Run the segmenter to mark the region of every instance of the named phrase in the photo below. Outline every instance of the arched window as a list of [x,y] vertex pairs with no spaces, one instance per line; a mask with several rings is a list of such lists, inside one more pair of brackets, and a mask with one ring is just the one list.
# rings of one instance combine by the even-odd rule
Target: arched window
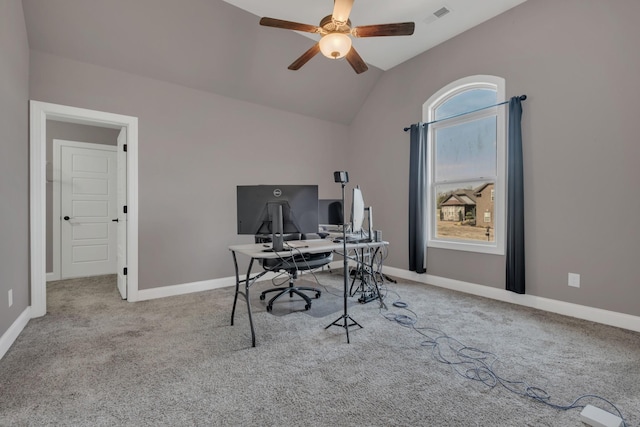
[[506,190],[505,175],[506,143],[506,106],[495,106],[505,98],[505,81],[501,77],[478,75],[457,80],[438,91],[423,105],[423,122],[430,122],[428,136],[428,187],[427,208],[429,213],[428,246],[504,255]]

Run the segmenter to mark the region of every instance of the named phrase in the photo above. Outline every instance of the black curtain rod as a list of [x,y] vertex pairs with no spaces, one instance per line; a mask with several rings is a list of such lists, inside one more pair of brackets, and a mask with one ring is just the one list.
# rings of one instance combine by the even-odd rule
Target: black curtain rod
[[[509,101],[505,101],[500,103],[484,107],[474,110],[462,113],[442,119],[426,123],[422,123],[423,126],[428,125],[442,121],[447,120],[465,115],[486,109],[491,108],[509,103]],[[527,99],[527,95],[520,95],[519,98],[522,102],[523,101]],[[405,127],[404,130],[405,132],[410,130],[410,127]]]

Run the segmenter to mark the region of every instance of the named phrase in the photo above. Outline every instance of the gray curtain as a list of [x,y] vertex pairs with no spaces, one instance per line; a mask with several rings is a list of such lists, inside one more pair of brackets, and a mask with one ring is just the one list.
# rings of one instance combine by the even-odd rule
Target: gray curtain
[[426,209],[426,171],[427,167],[426,144],[426,137],[427,131],[426,126],[420,123],[411,125],[410,134],[410,157],[409,180],[409,270],[419,273],[426,273],[425,258],[427,248],[426,235],[427,214]]
[[520,97],[512,97],[509,102],[509,112],[507,172],[507,224],[506,247],[506,289],[520,294],[525,294],[525,257],[524,212],[523,167],[523,157],[521,127],[522,108]]

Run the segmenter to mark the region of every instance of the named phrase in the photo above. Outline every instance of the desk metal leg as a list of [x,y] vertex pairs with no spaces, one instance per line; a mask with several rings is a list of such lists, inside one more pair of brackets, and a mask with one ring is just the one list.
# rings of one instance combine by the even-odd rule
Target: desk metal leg
[[231,321],[230,323],[232,327],[234,323],[234,316],[238,297],[239,291],[239,286],[240,282],[239,275],[237,260],[235,251],[232,251],[233,263],[234,261],[235,275],[236,281],[235,288],[235,292],[233,306],[231,316]]
[[252,338],[252,347],[255,347],[256,343],[254,327],[252,318],[252,314],[250,301],[249,294],[249,289],[252,283],[250,279],[251,272],[254,259],[252,258],[249,263],[249,264],[245,281],[245,294],[244,294],[247,305],[248,315],[249,319]]
[[[349,272],[353,275],[349,291],[349,296],[353,297],[358,290],[361,289],[363,278],[362,267],[362,263],[364,260],[364,255],[363,251],[359,252],[358,249],[354,250],[356,266],[355,268]],[[354,290],[354,286],[357,280],[360,280],[361,285]],[[362,252],[362,259],[359,257]]]
[[[252,347],[255,347],[256,344],[254,327],[252,318],[252,314],[249,296],[249,289],[253,282],[251,279],[251,272],[254,259],[251,259],[248,268],[246,276],[244,280],[240,280],[239,275],[239,271],[237,261],[236,254],[233,250],[232,253],[234,264],[236,279],[235,293],[233,306],[231,316],[231,325],[234,325],[234,318],[238,296],[241,295],[244,297],[247,304],[247,308],[249,320],[252,339]],[[244,282],[245,286],[244,293],[238,289],[241,282]]]
[[374,252],[371,257],[371,263],[369,267],[371,276],[375,287],[376,293],[380,302],[380,307],[386,309],[386,305],[383,300],[379,289],[377,275],[375,270],[374,267],[375,260],[377,255],[380,250],[380,247],[376,247],[375,251]]

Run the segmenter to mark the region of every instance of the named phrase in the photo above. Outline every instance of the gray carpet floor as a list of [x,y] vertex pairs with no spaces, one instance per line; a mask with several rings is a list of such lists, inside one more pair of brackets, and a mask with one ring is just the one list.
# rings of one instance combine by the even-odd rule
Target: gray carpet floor
[[[48,286],[48,315],[31,321],[0,362],[0,426],[211,426],[582,426],[578,409],[560,410],[521,393],[544,395],[548,403],[566,406],[582,395],[597,395],[618,406],[628,426],[640,426],[640,334],[611,327],[405,281],[385,284],[388,310],[381,310],[377,302],[359,304],[350,297],[349,313],[363,328],[351,328],[349,345],[343,327],[326,327],[342,314],[341,276],[329,273],[318,274],[323,293],[308,312],[301,310],[301,303],[295,299],[278,302],[271,313],[265,311],[265,302],[252,297],[258,345],[252,349],[245,303],[241,300],[234,327],[229,324],[234,289],[229,288],[135,303],[120,300],[112,276],[51,282]],[[589,403],[611,412],[615,410],[601,399],[590,397],[579,400],[580,406]],[[251,288],[254,296],[271,283],[260,283]],[[393,301],[406,301],[409,310],[393,307]]]

